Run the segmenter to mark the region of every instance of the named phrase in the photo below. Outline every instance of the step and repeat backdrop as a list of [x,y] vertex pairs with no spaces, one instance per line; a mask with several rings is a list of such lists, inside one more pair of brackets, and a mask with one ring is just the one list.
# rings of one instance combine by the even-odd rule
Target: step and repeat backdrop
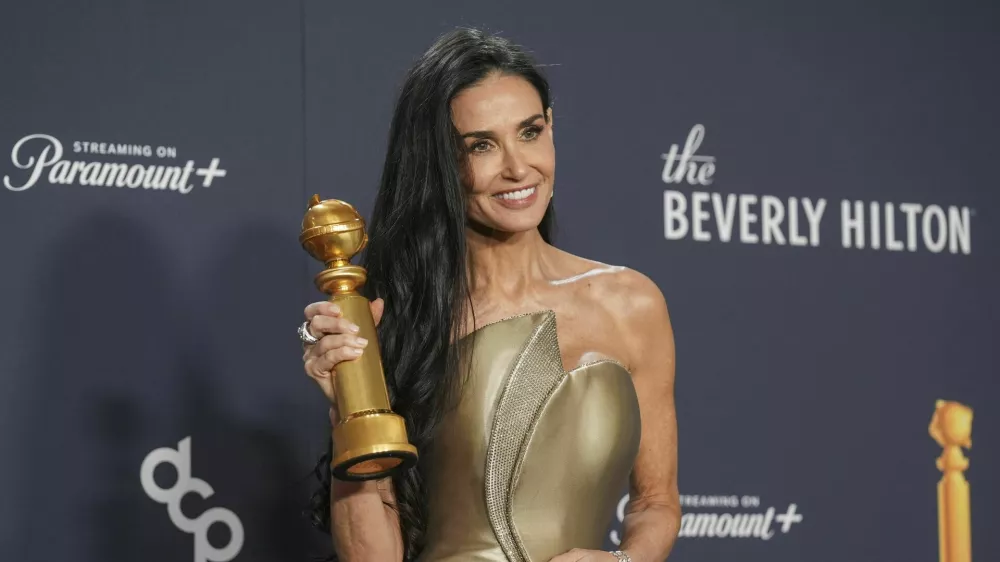
[[[322,297],[311,284],[317,267],[297,243],[300,223],[311,194],[351,201],[367,216],[379,173],[394,95],[407,67],[439,34],[459,25],[481,26],[525,44],[552,81],[558,165],[558,245],[582,256],[643,271],[667,296],[676,333],[682,527],[671,560],[756,562],[937,560],[939,458],[945,444],[969,457],[972,550],[979,561],[1000,558],[995,505],[1000,499],[998,315],[1000,311],[999,79],[996,9],[892,10],[830,2],[809,6],[772,1],[743,6],[615,3],[591,9],[574,2],[441,3],[193,2],[108,1],[9,3],[0,9],[3,86],[0,90],[0,295],[0,439],[0,559],[14,561],[148,562],[309,560],[329,554],[329,542],[303,517],[328,430],[325,401],[303,373],[296,331],[305,304]],[[625,490],[618,511],[608,514],[607,548],[619,542]],[[939,400],[958,402],[932,424]]]

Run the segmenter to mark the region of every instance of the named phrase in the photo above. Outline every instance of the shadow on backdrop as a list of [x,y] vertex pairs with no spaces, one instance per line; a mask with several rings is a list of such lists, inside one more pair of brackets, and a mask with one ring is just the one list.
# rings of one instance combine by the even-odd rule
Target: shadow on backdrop
[[28,446],[19,460],[23,474],[19,489],[22,517],[23,560],[67,559],[118,562],[132,561],[169,562],[177,559],[176,553],[190,552],[189,542],[164,530],[171,528],[164,509],[144,495],[139,479],[139,467],[155,429],[156,406],[147,402],[170,382],[169,359],[174,352],[177,300],[166,258],[146,226],[110,212],[88,216],[55,241],[36,282],[42,333],[36,334],[37,348],[31,354],[38,359],[27,423],[32,428]]
[[[145,225],[126,217],[107,213],[88,217],[56,240],[36,285],[43,333],[35,333],[37,364],[26,422],[32,430],[19,462],[20,560],[59,559],[100,562],[173,562],[193,559],[194,537],[173,526],[165,506],[146,496],[139,478],[141,462],[152,449],[177,446],[186,436],[192,439],[191,476],[207,481],[216,492],[207,499],[189,493],[180,504],[185,516],[195,518],[214,506],[232,510],[242,521],[246,539],[236,561],[308,560],[329,554],[329,538],[311,528],[303,513],[314,484],[311,471],[324,443],[326,414],[321,399],[301,370],[301,351],[294,334],[309,287],[294,231],[290,236],[264,226],[246,226],[221,243],[217,256],[200,271],[192,287],[186,287],[171,265],[171,257]],[[168,489],[178,478],[174,469],[165,464],[154,472],[158,485]],[[225,525],[210,526],[209,542],[223,548],[231,538]]]
[[197,429],[194,447],[198,467],[214,483],[226,483],[224,491],[217,485],[216,503],[234,510],[243,520],[247,541],[239,560],[309,560],[330,555],[329,537],[313,529],[303,514],[315,483],[311,472],[328,432],[324,399],[302,370],[300,344],[295,334],[310,287],[305,267],[305,254],[297,243],[298,225],[293,222],[286,231],[263,224],[244,225],[223,240],[218,255],[208,266],[195,321],[182,368],[181,400],[185,405],[183,426]]

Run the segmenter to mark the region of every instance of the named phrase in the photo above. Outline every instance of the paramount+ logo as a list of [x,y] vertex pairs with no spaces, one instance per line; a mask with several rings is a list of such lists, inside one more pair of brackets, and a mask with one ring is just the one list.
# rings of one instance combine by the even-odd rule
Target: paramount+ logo
[[2,185],[9,192],[23,192],[40,184],[110,188],[168,193],[189,194],[196,188],[210,188],[227,175],[227,171],[221,167],[221,158],[211,158],[207,165],[198,165],[195,160],[179,161],[177,147],[170,146],[76,140],[66,146],[56,137],[48,134],[30,134],[15,142],[10,153],[11,172],[2,176]]
[[839,221],[839,246],[845,249],[968,255],[972,253],[972,221],[976,211],[966,206],[902,202],[865,201],[844,199],[831,205],[826,198],[801,196],[780,197],[766,194],[724,192],[715,190],[719,166],[716,157],[699,152],[706,140],[706,126],[697,123],[689,132],[683,145],[673,144],[661,157],[663,161],[661,180],[666,187],[663,193],[664,233],[665,240],[813,248],[831,244],[830,229],[824,230],[825,222]]
[[[167,447],[155,449],[146,456],[140,468],[140,480],[145,493],[153,500],[166,505],[168,515],[172,523],[181,531],[194,535],[194,562],[228,562],[238,555],[244,543],[244,531],[241,520],[231,510],[220,507],[210,508],[194,519],[188,518],[181,510],[181,502],[185,495],[195,492],[205,500],[214,494],[213,488],[205,481],[192,476],[191,437],[186,437],[179,442],[177,450]],[[229,542],[224,548],[216,548],[208,541],[208,530],[210,526],[217,523],[226,525],[231,533]],[[177,481],[169,488],[161,488],[154,479],[154,473],[157,467],[165,463],[172,465],[177,472]]]
[[[760,497],[752,495],[683,495],[679,497],[682,513],[678,538],[715,539],[741,539],[767,541],[791,533],[805,519],[796,502],[773,506],[764,505]],[[629,495],[625,494],[619,501],[616,514],[619,528],[624,520]],[[611,529],[609,537],[612,544],[620,547],[622,536],[618,529]]]

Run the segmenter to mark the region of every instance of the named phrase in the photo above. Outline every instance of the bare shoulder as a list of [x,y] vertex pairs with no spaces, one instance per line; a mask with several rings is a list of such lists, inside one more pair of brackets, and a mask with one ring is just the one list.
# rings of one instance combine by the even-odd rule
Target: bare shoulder
[[615,332],[621,335],[620,345],[627,357],[627,363],[635,376],[648,371],[647,367],[655,352],[658,364],[673,357],[673,332],[667,302],[662,290],[650,277],[634,269],[622,267],[613,274],[599,276],[594,279],[595,296],[599,295],[598,300],[615,326]]
[[557,250],[561,266],[559,279],[552,283],[574,286],[570,293],[577,303],[585,303],[585,308],[591,311],[591,318],[595,309],[600,311],[599,318],[613,325],[614,331],[624,336],[623,345],[643,347],[650,344],[648,340],[661,341],[665,338],[673,338],[666,300],[659,286],[646,274],[628,267],[609,264],[575,255],[562,250]]
[[628,267],[603,264],[592,262],[600,266],[595,270],[606,274],[593,276],[591,282],[593,295],[608,308],[609,315],[624,324],[631,324],[637,321],[652,320],[662,320],[668,315],[666,300],[659,286],[649,277],[643,273]]
[[618,285],[616,289],[622,300],[620,309],[623,313],[623,320],[635,320],[650,316],[654,318],[661,317],[667,313],[667,307],[665,298],[659,286],[648,276],[636,270],[624,267],[616,277]]
[[662,312],[666,305],[663,295],[656,283],[646,275],[638,271],[624,266],[609,264],[579,256],[557,248],[553,248],[558,257],[559,271],[555,284],[581,284],[587,286],[587,291],[595,300],[605,303],[624,320],[631,318],[638,314]]

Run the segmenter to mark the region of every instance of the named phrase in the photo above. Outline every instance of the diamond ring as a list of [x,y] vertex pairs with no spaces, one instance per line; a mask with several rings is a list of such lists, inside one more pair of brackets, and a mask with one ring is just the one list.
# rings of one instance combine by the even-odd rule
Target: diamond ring
[[298,327],[298,333],[300,340],[304,343],[309,345],[317,343],[319,341],[316,337],[312,335],[308,328],[309,324],[308,320]]

